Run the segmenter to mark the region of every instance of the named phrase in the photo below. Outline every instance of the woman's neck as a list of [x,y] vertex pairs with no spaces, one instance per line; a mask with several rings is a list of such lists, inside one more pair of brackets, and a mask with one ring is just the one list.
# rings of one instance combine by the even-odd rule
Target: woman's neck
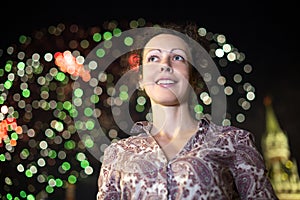
[[151,133],[153,135],[159,134],[164,135],[169,138],[171,139],[175,137],[178,137],[183,136],[183,138],[185,134],[180,134],[183,133],[192,132],[196,130],[198,122],[191,116],[189,109],[188,104],[182,104],[178,106],[165,106],[154,104],[152,104],[153,126]]

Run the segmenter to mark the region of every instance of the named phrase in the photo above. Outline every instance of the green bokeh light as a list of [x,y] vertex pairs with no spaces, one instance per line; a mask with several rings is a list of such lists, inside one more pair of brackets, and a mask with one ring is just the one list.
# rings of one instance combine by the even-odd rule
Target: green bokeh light
[[121,91],[119,95],[120,99],[123,101],[124,101],[128,100],[129,96],[127,92],[128,91]]
[[70,101],[65,101],[63,104],[63,108],[67,110],[70,110],[72,107],[72,105]]
[[101,48],[96,51],[96,55],[100,58],[104,57],[105,53],[105,50]]
[[93,130],[95,126],[95,125],[94,121],[90,120],[88,120],[85,125],[88,130]]
[[74,96],[76,97],[80,97],[78,98],[82,97],[83,93],[83,90],[80,88],[76,88],[74,91]]
[[26,42],[27,38],[25,35],[21,35],[19,38],[19,42],[22,44],[24,44]]
[[12,66],[13,62],[10,60],[9,59],[6,63],[5,67],[5,71],[8,72],[10,72],[12,70]]
[[35,200],[35,197],[31,194],[30,193],[27,197],[27,200]]
[[1,78],[4,74],[4,69],[0,69],[0,76]]
[[6,80],[4,84],[4,88],[9,89],[12,87],[12,81],[8,80]]
[[91,102],[95,104],[99,102],[99,96],[94,94],[90,96],[92,97],[90,98]]
[[127,46],[131,46],[133,43],[133,38],[129,37],[126,37],[124,40],[124,44]]
[[20,62],[17,64],[17,68],[20,70],[24,70],[25,68],[25,63],[24,62]]
[[77,181],[77,179],[75,175],[70,175],[68,178],[68,182],[72,184],[75,184]]
[[18,138],[18,134],[16,132],[12,132],[14,133],[11,133],[11,139],[17,140]]
[[58,187],[62,187],[63,185],[63,181],[60,179],[58,178],[54,181],[56,181],[56,186]]
[[2,161],[2,162],[6,160],[5,155],[4,154],[0,154],[0,161]]
[[81,167],[84,168],[85,168],[90,165],[88,161],[86,160],[84,160],[80,162]]
[[89,148],[92,148],[94,146],[94,142],[91,138],[87,138],[84,142],[85,146]]
[[24,198],[27,196],[26,192],[22,190],[21,192],[20,190],[20,195],[23,199]]
[[84,112],[85,116],[89,117],[93,115],[93,109],[89,107],[88,107],[84,109]]
[[136,104],[136,108],[135,106],[137,112],[143,112],[145,110],[145,106],[144,105]]
[[65,161],[65,162],[62,163],[62,169],[64,169],[66,171],[70,170],[71,166],[70,163]]
[[48,154],[49,157],[53,159],[55,159],[57,156],[57,152],[54,150],[50,150]]
[[75,142],[76,141],[70,140],[68,141],[66,141],[64,145],[64,147],[68,150],[74,149],[76,145]]
[[198,104],[194,107],[194,111],[197,113],[202,113],[204,108],[203,107],[202,105]]
[[93,36],[93,40],[96,42],[100,42],[102,38],[101,34],[99,33],[95,33]]
[[31,177],[33,176],[32,172],[28,169],[25,171],[25,175],[30,178]]
[[62,81],[66,78],[66,75],[62,72],[58,72],[55,77],[57,79],[55,80]]
[[54,192],[54,188],[48,185],[47,187],[46,185],[46,189],[45,189],[47,193],[53,193]]
[[13,198],[12,194],[8,193],[7,193],[6,197],[8,200],[12,200]]
[[113,31],[113,35],[117,37],[121,35],[122,31],[121,29],[117,28],[116,27]]
[[103,36],[104,40],[110,40],[112,37],[112,33],[107,31],[105,32],[104,32]]
[[30,95],[30,90],[28,89],[24,89],[22,92],[23,97],[28,98]]

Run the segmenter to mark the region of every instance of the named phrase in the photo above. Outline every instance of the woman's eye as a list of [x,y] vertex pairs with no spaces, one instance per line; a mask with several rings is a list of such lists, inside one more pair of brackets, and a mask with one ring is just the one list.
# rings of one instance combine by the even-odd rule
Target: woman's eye
[[178,61],[184,61],[184,58],[182,56],[178,55],[177,55],[173,57],[173,60]]
[[159,58],[155,56],[151,56],[148,58],[148,62],[156,62],[158,59]]

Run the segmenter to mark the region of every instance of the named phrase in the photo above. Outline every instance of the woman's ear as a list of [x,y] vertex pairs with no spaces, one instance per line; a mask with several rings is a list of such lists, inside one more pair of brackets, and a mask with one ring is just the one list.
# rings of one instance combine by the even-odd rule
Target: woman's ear
[[139,89],[140,87],[143,91],[144,87],[144,81],[141,79],[139,79],[138,83]]
[[140,65],[139,64],[138,71],[138,84],[137,82],[138,86],[137,84],[137,89],[141,91],[144,90],[143,78],[142,74],[143,72],[142,67],[144,66]]
[[137,89],[141,91],[145,90],[144,89],[144,87],[143,80],[140,79],[137,84]]

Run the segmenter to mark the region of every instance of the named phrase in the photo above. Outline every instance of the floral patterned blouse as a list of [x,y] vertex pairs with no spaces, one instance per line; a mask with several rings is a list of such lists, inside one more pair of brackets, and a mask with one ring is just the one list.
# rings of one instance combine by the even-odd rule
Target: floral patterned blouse
[[265,200],[278,199],[275,194],[270,182],[267,176],[263,158],[255,147],[253,134],[247,131],[231,126],[219,126],[204,118],[199,121],[199,129],[190,139],[178,154],[172,159],[168,161],[162,150],[154,138],[150,135],[151,123],[146,121],[138,122],[133,126],[132,131],[135,135],[115,142],[105,149],[104,156],[98,180],[98,187],[97,200],[108,199],[106,200],[121,199],[150,200],[186,200],[191,199],[196,200],[203,199],[207,200],[214,199],[226,200],[239,199],[256,200],[261,199]]

